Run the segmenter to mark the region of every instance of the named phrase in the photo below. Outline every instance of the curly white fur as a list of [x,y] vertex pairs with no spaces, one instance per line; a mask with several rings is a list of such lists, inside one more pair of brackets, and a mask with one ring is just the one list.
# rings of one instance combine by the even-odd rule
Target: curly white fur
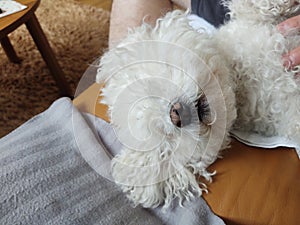
[[[256,1],[252,0],[242,1],[236,0],[229,4],[230,9],[234,9],[232,15],[232,20],[218,31],[216,35],[216,47],[224,54],[225,58],[230,59],[229,65],[232,69],[236,86],[236,94],[238,114],[234,127],[239,129],[257,132],[264,135],[271,136],[277,135],[287,137],[297,143],[300,139],[299,124],[300,126],[299,113],[300,108],[299,101],[299,77],[295,76],[295,71],[287,71],[282,64],[282,56],[283,54],[300,45],[300,39],[298,35],[290,35],[286,38],[278,32],[275,25],[284,18],[290,15],[291,11],[298,9],[298,6],[293,6],[294,1],[281,0],[273,1]],[[242,15],[237,15],[236,10],[241,8],[247,11],[247,15],[251,15],[252,20]],[[238,2],[243,2],[243,6]],[[249,8],[244,6],[249,4]],[[260,16],[264,17],[263,21]]]
[[[231,20],[213,35],[195,32],[189,25],[187,14],[180,11],[173,11],[158,21],[153,29],[147,23],[134,30],[115,48],[106,53],[102,58],[96,82],[106,82],[102,94],[103,98],[102,102],[108,105],[111,122],[123,144],[122,152],[114,158],[112,164],[112,175],[135,204],[141,204],[145,207],[152,207],[163,204],[167,207],[176,196],[181,201],[206,191],[206,186],[197,181],[196,174],[211,180],[212,174],[205,169],[218,158],[220,151],[229,145],[229,130],[233,128],[256,132],[267,136],[278,135],[286,137],[296,142],[300,140],[300,122],[299,115],[300,107],[299,78],[294,76],[294,71],[285,71],[281,61],[281,55],[300,44],[300,39],[295,34],[285,38],[276,29],[275,24],[298,11],[297,1],[279,0],[233,0],[227,5],[231,11]],[[178,102],[190,106],[191,118],[189,125],[178,128],[170,120],[171,105]],[[198,119],[195,103],[203,93],[207,97],[210,108],[210,116],[215,118],[208,124]]]

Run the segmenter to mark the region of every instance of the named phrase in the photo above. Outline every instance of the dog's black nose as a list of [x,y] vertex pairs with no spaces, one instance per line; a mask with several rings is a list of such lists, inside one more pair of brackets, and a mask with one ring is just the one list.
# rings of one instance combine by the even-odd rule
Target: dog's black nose
[[172,123],[178,127],[183,127],[190,124],[191,122],[192,113],[191,112],[191,108],[187,105],[186,104],[177,102],[178,103],[173,104],[170,111],[170,116]]

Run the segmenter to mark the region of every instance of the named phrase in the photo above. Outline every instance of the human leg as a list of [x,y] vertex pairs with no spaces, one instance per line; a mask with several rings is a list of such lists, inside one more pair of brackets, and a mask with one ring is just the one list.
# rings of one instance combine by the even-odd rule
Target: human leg
[[132,28],[141,25],[144,18],[146,23],[154,24],[157,18],[161,17],[164,13],[172,9],[172,2],[168,0],[126,0],[128,1],[120,0],[114,0],[112,7],[110,23],[109,42],[109,48],[114,47],[120,40],[126,36],[128,28]]

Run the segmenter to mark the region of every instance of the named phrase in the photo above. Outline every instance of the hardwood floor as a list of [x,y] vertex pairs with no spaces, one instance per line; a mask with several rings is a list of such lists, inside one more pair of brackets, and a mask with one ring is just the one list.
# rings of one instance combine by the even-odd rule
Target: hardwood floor
[[77,0],[75,1],[81,2],[87,4],[88,4],[101,8],[105,10],[110,11],[111,9],[112,1],[114,0]]

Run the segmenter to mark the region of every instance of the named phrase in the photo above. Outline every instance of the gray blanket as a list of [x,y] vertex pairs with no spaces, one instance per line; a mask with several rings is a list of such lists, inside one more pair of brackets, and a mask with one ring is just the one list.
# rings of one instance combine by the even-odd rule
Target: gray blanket
[[185,202],[184,207],[174,206],[164,213],[158,208],[151,210],[138,207],[133,208],[131,204],[117,186],[110,180],[109,167],[110,157],[106,148],[117,149],[119,144],[114,137],[110,125],[92,116],[84,116],[74,107],[68,98],[60,98],[48,110],[36,116],[14,131],[0,140],[0,224],[8,225],[13,224],[100,224],[125,225],[130,224],[135,225],[158,224],[213,225],[224,224],[222,220],[213,214],[203,199],[199,198],[191,202]]

